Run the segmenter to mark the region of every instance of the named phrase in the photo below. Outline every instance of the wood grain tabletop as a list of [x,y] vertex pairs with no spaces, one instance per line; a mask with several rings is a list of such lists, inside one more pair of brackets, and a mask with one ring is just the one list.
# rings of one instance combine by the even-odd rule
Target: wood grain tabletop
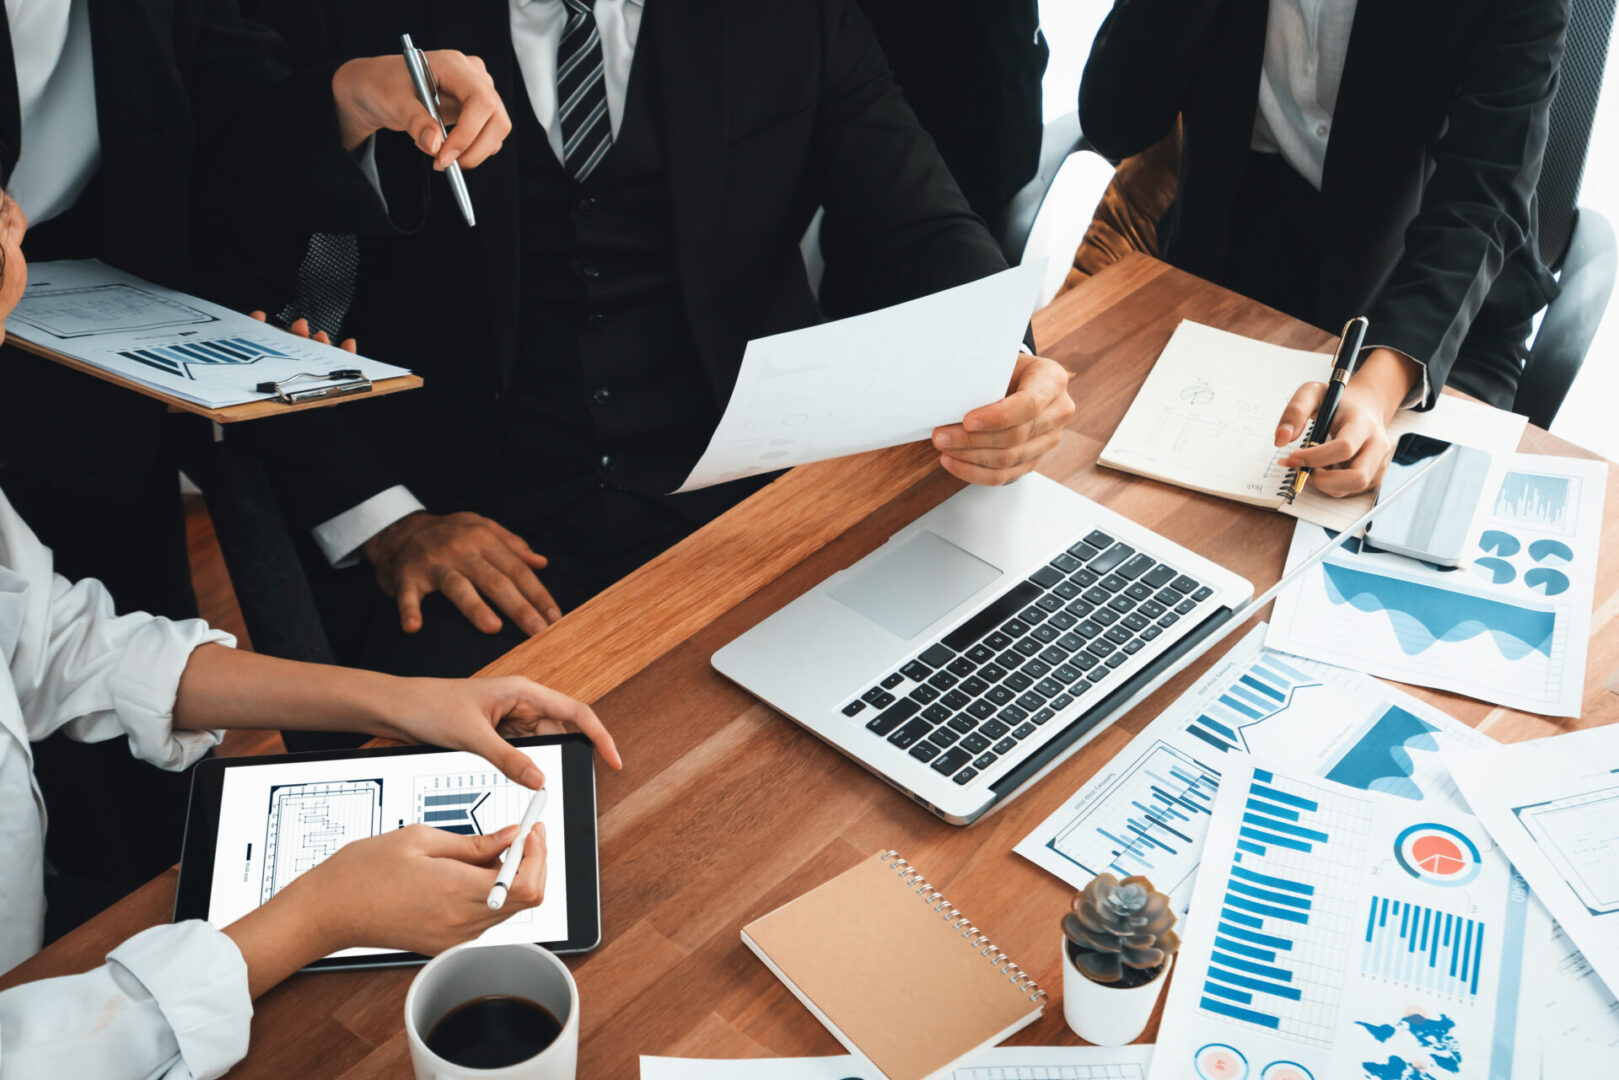
[[[625,755],[624,772],[598,774],[604,944],[570,960],[582,997],[580,1078],[635,1078],[639,1055],[758,1057],[840,1053],[839,1045],[739,941],[741,926],[879,850],[895,847],[1053,996],[1042,1019],[1010,1040],[1018,1044],[1075,1043],[1061,1016],[1059,922],[1071,888],[1012,853],[1012,847],[1202,673],[1222,648],[1168,684],[1002,811],[966,830],[936,819],[711,670],[710,654],[817,582],[875,549],[892,533],[960,489],[924,444],[797,468],[490,667],[491,673],[522,673],[594,703]],[[1144,256],[1131,256],[1065,295],[1034,318],[1040,351],[1067,366],[1078,411],[1042,473],[1267,587],[1279,578],[1294,524],[1287,517],[1096,467],[1097,455],[1173,330],[1183,317],[1288,346],[1331,351],[1331,336]],[[298,975],[257,1002],[251,1050],[232,1077],[409,1077],[401,1009],[411,970]],[[1411,692],[1505,742],[1619,721],[1619,470],[1610,467],[1582,718],[1553,720],[1423,688]],[[1,978],[0,986],[92,968],[122,938],[170,918],[176,875],[172,870]],[[1521,443],[1525,451],[1594,457],[1536,428]]]

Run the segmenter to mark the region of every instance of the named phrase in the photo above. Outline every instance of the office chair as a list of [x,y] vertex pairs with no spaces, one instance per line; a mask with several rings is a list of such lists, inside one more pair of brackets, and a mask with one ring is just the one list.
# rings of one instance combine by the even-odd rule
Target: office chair
[[1041,308],[1053,299],[1063,283],[1096,208],[1113,175],[1113,165],[1092,150],[1082,135],[1077,110],[1045,124],[1038,171],[987,223],[1010,263],[1018,265],[1043,257],[1049,259],[1038,304]]
[[1606,309],[1615,281],[1616,247],[1613,227],[1593,209],[1577,204],[1615,16],[1615,0],[1578,0],[1572,5],[1558,90],[1550,109],[1548,141],[1542,173],[1536,192],[1542,261],[1560,275],[1561,295],[1549,305],[1531,347],[1513,409],[1541,427],[1550,426],[1581,367]]

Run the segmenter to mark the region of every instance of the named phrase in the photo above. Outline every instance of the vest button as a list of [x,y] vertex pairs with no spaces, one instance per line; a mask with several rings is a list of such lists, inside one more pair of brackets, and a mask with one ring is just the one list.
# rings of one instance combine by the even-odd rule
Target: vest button
[[597,199],[593,196],[587,196],[578,200],[576,204],[576,211],[581,216],[587,216],[597,207],[598,203]]
[[606,387],[597,387],[592,394],[592,399],[597,406],[604,406],[610,401],[610,390]]
[[616,463],[611,455],[603,454],[600,459],[600,466],[604,471],[611,472],[616,470]]
[[601,272],[599,268],[591,264],[586,264],[581,267],[581,274],[587,279],[597,279],[601,276]]
[[604,315],[600,313],[592,313],[586,317],[585,324],[590,331],[598,331],[602,329],[605,321]]

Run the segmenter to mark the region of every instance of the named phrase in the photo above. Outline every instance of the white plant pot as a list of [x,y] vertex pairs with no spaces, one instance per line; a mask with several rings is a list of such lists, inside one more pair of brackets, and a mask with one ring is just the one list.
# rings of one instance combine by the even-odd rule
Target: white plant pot
[[1063,1010],[1067,1024],[1076,1035],[1090,1043],[1103,1046],[1118,1046],[1133,1042],[1144,1030],[1174,962],[1173,954],[1153,981],[1137,987],[1122,989],[1092,980],[1079,969],[1069,955],[1068,940],[1065,935],[1062,939],[1063,979]]

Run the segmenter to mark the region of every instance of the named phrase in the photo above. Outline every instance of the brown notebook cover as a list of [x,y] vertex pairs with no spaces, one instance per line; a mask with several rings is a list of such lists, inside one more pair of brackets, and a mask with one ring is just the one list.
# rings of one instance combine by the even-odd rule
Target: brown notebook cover
[[1039,1017],[1047,996],[895,851],[877,855],[743,928],[741,938],[850,1051],[865,1058],[889,1080],[924,1080],[943,1076],[966,1055],[999,1042]]

